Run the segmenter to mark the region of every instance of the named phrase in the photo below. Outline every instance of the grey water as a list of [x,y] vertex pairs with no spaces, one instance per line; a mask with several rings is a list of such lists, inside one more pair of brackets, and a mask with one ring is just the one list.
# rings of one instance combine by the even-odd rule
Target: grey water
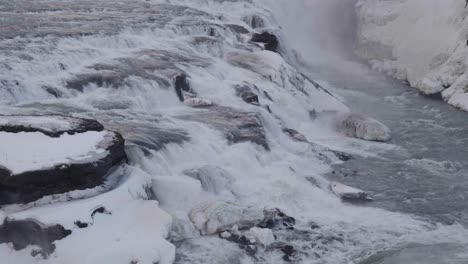
[[363,158],[357,157],[343,164],[336,166],[332,177],[374,193],[376,199],[372,206],[419,215],[446,224],[462,224],[468,227],[468,113],[459,110],[441,101],[420,94],[417,90],[397,81],[376,74],[371,78],[365,78],[352,82],[346,82],[345,88],[339,92],[344,96],[348,105],[353,111],[370,115],[386,124],[392,131],[392,144],[399,147],[375,158]]
[[[434,223],[445,225],[460,225],[468,228],[468,114],[440,100],[434,99],[421,94],[414,88],[410,87],[405,83],[388,78],[378,73],[370,71],[367,76],[353,77],[334,81],[339,88],[337,91],[344,99],[352,111],[372,116],[387,125],[392,130],[392,140],[388,143],[396,146],[390,150],[373,156],[361,157],[357,155],[347,162],[335,166],[327,177],[370,192],[375,200],[362,206],[380,207],[388,210],[407,213]],[[398,248],[382,252],[366,260],[361,264],[372,264],[435,263],[439,264],[450,263],[468,263],[468,255],[461,253],[467,250],[460,245],[443,243],[435,245],[406,244]]]

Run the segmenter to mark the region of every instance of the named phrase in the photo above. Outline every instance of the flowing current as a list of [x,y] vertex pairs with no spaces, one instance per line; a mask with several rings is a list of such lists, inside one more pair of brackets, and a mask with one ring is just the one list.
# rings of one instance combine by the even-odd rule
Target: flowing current
[[[58,114],[97,119],[107,127],[124,135],[131,165],[149,175],[153,193],[140,199],[157,199],[161,208],[172,216],[171,230],[165,238],[175,246],[174,263],[329,263],[468,263],[468,208],[466,195],[468,188],[467,135],[466,114],[439,102],[421,96],[415,91],[369,70],[361,62],[353,61],[353,1],[276,1],[220,0],[116,1],[0,0],[0,109],[2,114]],[[244,206],[278,208],[297,219],[295,229],[276,233],[276,243],[293,246],[296,252],[293,260],[284,258],[284,252],[266,247],[251,256],[237,245],[216,236],[201,236],[191,223],[187,213],[199,203],[221,200],[231,201]],[[345,137],[334,129],[332,117],[324,113],[350,111],[369,115],[387,124],[392,131],[392,142],[374,143]],[[71,245],[58,240],[55,255],[46,259],[29,257],[1,246],[0,255],[8,254],[7,263],[83,263],[81,259],[63,257]],[[375,200],[371,203],[356,205],[344,203],[328,189],[332,179],[371,192]],[[200,167],[220,169],[227,174],[228,182],[212,182],[204,192],[186,172]],[[215,104],[210,108],[193,108],[181,103],[175,91],[178,77],[187,79],[192,93]],[[279,54],[269,51],[250,41],[251,35],[264,31],[273,32],[280,40]],[[248,104],[238,96],[239,87],[246,87],[258,95],[259,104]],[[303,134],[307,142],[294,140],[282,131],[293,128]],[[334,154],[339,151],[351,155],[351,160],[343,162]],[[77,251],[93,237],[84,236],[74,246]],[[97,259],[88,258],[84,263],[103,263]],[[139,182],[128,180],[123,186],[128,187]],[[153,243],[150,236],[141,240]],[[21,213],[15,208],[7,213]],[[60,208],[68,208],[65,201]]]

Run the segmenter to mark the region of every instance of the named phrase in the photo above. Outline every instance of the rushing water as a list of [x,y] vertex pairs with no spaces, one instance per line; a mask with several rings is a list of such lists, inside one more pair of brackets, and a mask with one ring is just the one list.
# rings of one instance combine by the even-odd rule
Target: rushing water
[[[292,245],[297,251],[296,263],[468,263],[466,248],[468,244],[466,193],[468,189],[466,151],[467,137],[466,114],[439,102],[418,95],[414,90],[366,70],[363,66],[343,59],[348,54],[343,43],[333,45],[326,55],[314,60],[321,50],[336,39],[322,31],[332,30],[330,26],[314,30],[310,36],[324,36],[327,40],[319,45],[310,37],[295,38],[308,30],[309,22],[303,13],[293,32],[286,19],[272,7],[277,19],[261,6],[264,1],[182,1],[121,1],[118,6],[112,1],[0,1],[0,22],[7,26],[0,27],[0,101],[3,113],[65,114],[99,119],[106,127],[122,132],[127,141],[127,150],[132,165],[141,168],[152,178],[154,197],[162,208],[173,216],[173,231],[168,239],[177,246],[175,263],[284,263],[283,254],[273,248],[262,249],[252,258],[235,244],[214,236],[200,236],[188,219],[188,211],[199,202],[228,199],[244,206],[277,207],[298,219],[295,229],[276,233],[278,243]],[[313,66],[302,71],[334,90],[353,111],[369,115],[386,123],[393,130],[393,140],[388,143],[373,143],[344,137],[319,117],[315,123],[310,117],[310,110],[349,111],[337,98],[314,86],[278,55],[264,51],[247,40],[252,31],[267,29],[283,36],[282,55],[297,67],[301,62]],[[185,175],[185,171],[204,166],[221,168],[234,179],[221,193],[202,192],[197,182]],[[192,86],[200,97],[208,98],[219,105],[208,110],[187,107],[179,101],[173,89],[174,76],[181,73],[188,75]],[[328,190],[330,178],[370,191],[375,198],[375,202],[359,206],[344,204]],[[246,83],[258,92],[261,107],[247,104],[237,97],[234,86]],[[353,8],[331,0],[321,17],[331,23],[338,10]],[[295,142],[282,132],[283,127],[298,129],[313,143]],[[350,153],[355,158],[341,165],[334,154],[320,145]],[[301,12],[321,12],[321,1],[311,1],[312,5],[299,5]],[[252,15],[258,15],[265,24],[252,23]],[[353,19],[349,14],[339,21],[344,25]],[[52,258],[34,263],[57,263]],[[344,26],[337,34],[349,33]],[[327,72],[324,62],[335,69]],[[276,21],[283,24],[282,34]],[[294,54],[289,45],[299,52]]]

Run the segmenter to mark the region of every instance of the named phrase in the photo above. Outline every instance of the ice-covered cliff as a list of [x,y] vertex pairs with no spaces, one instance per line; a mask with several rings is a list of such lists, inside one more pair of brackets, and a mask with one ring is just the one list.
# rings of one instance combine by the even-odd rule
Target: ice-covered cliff
[[418,88],[425,94],[437,96],[441,95],[446,102],[468,111],[468,20],[466,20],[468,13],[467,3],[463,0],[394,0],[390,1],[380,0],[360,0],[357,5],[358,23],[358,53],[364,58],[369,60],[373,67],[401,80],[407,80],[411,86]]

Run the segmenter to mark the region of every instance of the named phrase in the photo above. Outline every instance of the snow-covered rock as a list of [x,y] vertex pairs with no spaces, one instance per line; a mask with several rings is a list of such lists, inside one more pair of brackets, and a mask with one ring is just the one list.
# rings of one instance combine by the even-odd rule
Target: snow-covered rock
[[349,201],[369,201],[373,199],[366,193],[366,192],[356,188],[352,187],[336,182],[333,182],[330,184],[330,188],[334,194],[341,198],[341,199]]
[[72,190],[89,188],[94,187],[102,183],[106,175],[111,168],[125,159],[124,140],[120,134],[106,130],[96,121],[92,120],[55,116],[0,116],[0,204],[15,203],[25,203],[30,202],[46,195],[62,193]]
[[248,207],[229,202],[221,201],[215,201],[213,202],[209,202],[198,205],[191,210],[189,214],[189,218],[202,235],[210,235],[222,232],[229,229],[235,225],[240,229],[250,228],[255,226],[264,220],[263,208]]
[[254,227],[249,230],[243,234],[249,241],[256,241],[253,243],[257,243],[262,245],[267,246],[271,244],[275,241],[275,238],[271,229],[255,227]]
[[373,141],[387,141],[391,139],[390,131],[388,127],[376,120],[367,116],[360,114],[350,113],[352,114],[343,114],[338,116],[337,127],[338,130],[343,133],[347,136],[366,140]]
[[468,49],[466,49],[468,34],[468,12],[465,1],[459,0],[401,0],[397,1],[375,0],[360,0],[357,5],[358,21],[358,53],[363,57],[369,60],[373,67],[383,71],[399,79],[408,80],[410,85],[419,89],[426,94],[442,94],[443,99],[453,105],[468,111],[468,98],[467,93],[468,75],[467,71],[468,59]]

